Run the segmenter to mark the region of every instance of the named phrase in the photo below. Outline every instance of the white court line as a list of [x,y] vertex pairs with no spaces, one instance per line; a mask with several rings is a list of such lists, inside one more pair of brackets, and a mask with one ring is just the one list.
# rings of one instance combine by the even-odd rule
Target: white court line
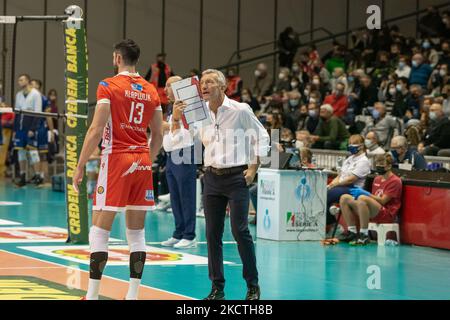
[[[146,242],[146,244],[153,245],[160,245],[162,241],[158,242]],[[238,242],[232,241],[223,241],[223,244],[235,244]],[[197,242],[197,244],[207,244],[207,242],[205,241],[201,241]],[[124,241],[126,240],[121,240]]]
[[15,269],[13,270],[30,269],[62,269],[65,267],[10,267],[8,268],[0,268],[0,270],[8,270]]
[[[88,271],[82,270],[82,269],[64,265],[59,263],[48,261],[33,257],[28,256],[5,250],[0,249],[0,251],[2,251],[8,253],[13,254],[27,258],[43,262],[59,266],[65,267],[65,268],[88,273]],[[142,287],[146,287],[157,291],[167,293],[194,300],[198,300],[198,299],[181,294],[174,292],[169,291],[141,284]],[[106,277],[114,280],[123,282],[128,284],[130,282],[125,280],[124,280],[105,275],[101,277]],[[83,290],[80,288],[75,288],[81,290]]]

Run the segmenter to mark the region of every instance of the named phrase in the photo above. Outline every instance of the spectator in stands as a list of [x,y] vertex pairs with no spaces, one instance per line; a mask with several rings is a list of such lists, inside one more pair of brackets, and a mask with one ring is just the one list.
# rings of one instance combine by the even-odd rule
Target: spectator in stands
[[[441,52],[438,64],[440,65],[447,64],[445,65],[450,65],[450,42],[449,40],[445,40],[441,42]],[[450,20],[450,16],[448,19]]]
[[390,140],[395,136],[399,135],[401,132],[401,122],[386,113],[386,107],[382,102],[377,102],[372,113],[374,120],[374,124],[363,129],[362,135],[366,135],[370,131],[375,131],[379,138],[379,142],[380,146],[385,147],[390,146]]
[[284,96],[284,100],[286,100],[286,106],[284,110],[287,114],[287,116],[291,116],[293,112],[294,112],[299,109],[302,103],[301,96],[300,92],[297,90],[287,92]]
[[426,38],[422,40],[422,53],[426,62],[433,68],[438,64],[439,60],[439,56],[438,52],[434,49],[434,45],[431,40],[430,38]]
[[378,135],[376,131],[370,131],[366,134],[365,141],[366,153],[368,158],[371,159],[375,158],[376,155],[384,154],[385,150],[380,146],[379,141]]
[[337,177],[332,180],[328,185],[327,198],[327,226],[335,222],[335,218],[329,212],[332,205],[339,203],[341,196],[350,193],[350,188],[355,187],[363,187],[367,176],[370,172],[371,164],[365,153],[364,137],[360,135],[352,135],[349,139],[348,151],[352,154],[343,162],[341,170]]
[[[311,72],[312,83],[317,85],[321,85],[325,87],[327,89],[330,83],[331,76],[327,69],[324,66],[321,61],[316,60],[313,64]],[[314,75],[318,75],[319,76],[319,80],[316,84],[314,81]]]
[[439,37],[445,27],[437,9],[433,6],[427,7],[427,13],[419,21],[419,30],[421,33],[422,38],[425,37]]
[[442,64],[437,67],[433,72],[429,80],[428,87],[431,96],[436,96],[441,95],[443,89],[446,85],[450,84],[450,80],[449,65],[445,64]]
[[293,119],[294,123],[296,127],[296,131],[301,130],[306,130],[307,123],[308,117],[308,106],[305,104],[300,104],[297,109],[291,115]]
[[344,122],[333,114],[334,111],[332,106],[328,104],[320,106],[320,115],[321,121],[318,126],[315,132],[316,135],[310,137],[314,143],[313,148],[330,149],[337,150],[341,149],[343,144],[348,140],[349,134]]
[[174,75],[172,69],[165,61],[166,57],[166,53],[159,53],[156,57],[156,63],[152,64],[147,73],[145,79],[151,83],[156,87],[161,101],[161,105],[165,108],[169,103],[167,96],[164,89],[165,89],[166,82],[168,78]]
[[300,47],[300,42],[299,37],[292,27],[287,27],[284,31],[280,33],[278,40],[278,47],[280,51],[279,58],[279,67],[286,67],[290,69],[292,66],[293,60],[297,52],[299,45]]
[[450,148],[450,122],[448,118],[444,114],[442,105],[438,103],[435,103],[431,105],[429,113],[430,123],[425,138],[425,146],[424,155],[437,156],[440,149],[446,149]]
[[333,72],[331,80],[330,79],[331,89],[333,91],[337,90],[336,89],[337,84],[340,83],[344,84],[344,91],[346,91],[348,86],[348,82],[343,68],[337,67],[339,68],[335,68],[334,72]]
[[388,81],[388,80],[384,80],[380,86],[378,96],[379,101],[385,103],[386,107],[387,114],[392,114],[393,108],[396,102],[396,100],[398,96],[395,81],[391,82]]
[[403,55],[401,56],[400,57],[398,63],[397,68],[395,71],[396,75],[397,73],[398,78],[402,78],[403,77],[409,79],[411,71],[411,67],[409,66],[407,57]]
[[432,68],[429,64],[425,63],[425,61],[423,55],[419,53],[418,53],[413,56],[412,61],[412,67],[409,80],[410,85],[419,84],[422,88],[426,89],[427,87],[428,81],[430,76],[432,72]]
[[[392,172],[393,162],[392,156],[388,153],[385,154],[377,156],[375,160],[377,176],[374,180],[372,186],[372,193],[364,190],[360,187],[351,189],[350,194],[346,194],[340,197],[340,208],[344,217],[345,221],[348,226],[348,232],[342,241],[349,242],[353,245],[365,245],[369,243],[368,228],[369,221],[377,223],[395,223],[402,201],[402,180]],[[359,221],[360,230],[358,235],[356,227],[356,219],[360,220]]]
[[295,144],[296,148],[301,148],[306,147],[310,148],[312,144],[311,141],[311,134],[306,130],[299,130],[301,131],[296,131],[296,140]]
[[333,50],[332,55],[329,59],[323,59],[327,62],[325,62],[326,68],[330,74],[333,74],[336,68],[342,68],[345,72],[345,62],[344,58],[345,54],[345,50],[343,46],[339,45],[335,45]]
[[301,165],[303,168],[307,168],[311,169],[316,168],[316,165],[312,163],[312,157],[313,157],[312,153],[310,149],[306,147],[303,147],[299,149],[300,157],[301,161]]
[[380,51],[377,55],[377,61],[376,61],[373,69],[371,74],[372,78],[375,82],[375,84],[379,84],[383,79],[386,79],[393,69],[389,60],[389,53],[385,51]]
[[359,93],[353,93],[350,95],[352,98],[352,105],[355,115],[359,115],[368,107],[374,106],[375,103],[378,99],[378,91],[376,87],[373,83],[371,77],[367,75],[363,75],[360,80],[361,81],[361,85]]
[[422,103],[423,105],[424,95],[423,97],[424,89],[419,85],[411,85],[410,88],[410,93],[406,99],[406,103],[407,107],[404,120],[407,121],[410,119],[414,118],[418,119],[420,116],[420,110]]
[[236,73],[236,69],[235,68],[231,68],[227,70],[227,87],[226,94],[229,98],[239,102],[241,101],[241,94],[243,83],[243,82],[240,76]]
[[400,163],[408,163],[412,165],[412,170],[425,170],[427,166],[426,160],[424,158],[416,149],[408,146],[406,137],[402,136],[397,136],[392,139],[391,144],[391,153],[393,157],[393,167],[398,168]]
[[348,98],[346,94],[345,93],[345,84],[341,82],[338,82],[335,87],[334,93],[325,97],[324,102],[324,104],[328,104],[332,106],[334,111],[334,115],[342,119],[347,113],[348,103]]
[[320,121],[320,109],[317,103],[309,103],[308,106],[308,117],[306,120],[306,127],[300,129],[306,129],[309,133],[313,134],[316,130]]
[[255,97],[253,97],[252,93],[249,88],[245,88],[242,90],[241,97],[241,101],[245,103],[249,104],[252,109],[254,113],[256,113],[261,110],[261,107],[259,103]]
[[252,91],[254,96],[260,104],[263,97],[270,95],[272,90],[273,81],[272,77],[268,73],[268,66],[264,63],[259,63],[256,68],[254,72],[254,81]]
[[280,68],[280,70],[278,76],[278,80],[276,84],[275,91],[275,92],[280,94],[281,93],[286,92],[290,90],[290,77],[289,79],[290,74],[290,70],[287,68]]
[[392,107],[392,116],[394,116],[398,118],[402,118],[405,116],[408,106],[407,102],[410,96],[409,88],[408,83],[408,78],[402,77],[397,80],[396,85],[397,95],[396,93],[395,101]]

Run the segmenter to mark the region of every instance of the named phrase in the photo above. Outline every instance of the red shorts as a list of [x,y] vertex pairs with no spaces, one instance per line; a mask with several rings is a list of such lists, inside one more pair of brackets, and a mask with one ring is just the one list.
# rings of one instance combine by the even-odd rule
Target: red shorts
[[99,211],[103,210],[108,211],[139,210],[153,210],[155,206],[153,190],[152,171],[152,165],[149,153],[120,153],[103,155],[102,154],[96,192],[93,203],[93,210]]
[[394,216],[388,212],[388,211],[383,205],[380,210],[376,216],[369,221],[380,224],[387,223],[394,223],[395,221],[395,216]]

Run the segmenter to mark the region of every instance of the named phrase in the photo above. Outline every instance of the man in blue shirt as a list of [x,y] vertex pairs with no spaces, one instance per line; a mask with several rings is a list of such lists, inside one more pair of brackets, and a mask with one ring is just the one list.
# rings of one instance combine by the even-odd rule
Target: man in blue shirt
[[393,167],[398,168],[400,163],[408,163],[412,165],[412,170],[424,170],[428,167],[425,158],[415,149],[408,146],[406,137],[402,136],[395,136],[391,142],[391,152],[394,160]]

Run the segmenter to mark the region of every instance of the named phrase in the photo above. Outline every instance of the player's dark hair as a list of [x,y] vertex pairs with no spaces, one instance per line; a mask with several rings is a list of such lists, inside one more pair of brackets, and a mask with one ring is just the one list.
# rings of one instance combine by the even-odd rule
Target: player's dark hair
[[133,66],[136,65],[139,59],[140,55],[140,48],[133,40],[129,39],[125,39],[114,45],[114,51],[120,53],[124,61],[125,65]]
[[31,82],[36,82],[39,86],[39,88],[42,88],[42,81],[37,79],[32,79]]
[[22,77],[26,77],[29,82],[31,81],[31,77],[27,74],[20,74],[18,77],[18,79]]

